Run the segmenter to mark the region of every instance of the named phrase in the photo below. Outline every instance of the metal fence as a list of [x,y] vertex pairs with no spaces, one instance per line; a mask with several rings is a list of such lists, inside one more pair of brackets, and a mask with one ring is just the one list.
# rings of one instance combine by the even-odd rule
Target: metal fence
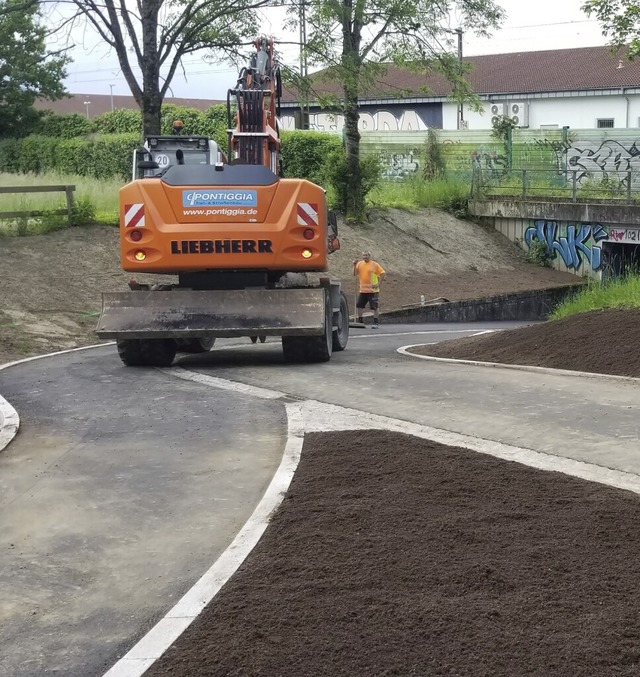
[[552,170],[548,169],[488,169],[474,166],[471,189],[471,196],[477,200],[499,199],[571,202],[612,202],[622,204],[640,204],[640,172],[632,170],[591,174],[581,169]]

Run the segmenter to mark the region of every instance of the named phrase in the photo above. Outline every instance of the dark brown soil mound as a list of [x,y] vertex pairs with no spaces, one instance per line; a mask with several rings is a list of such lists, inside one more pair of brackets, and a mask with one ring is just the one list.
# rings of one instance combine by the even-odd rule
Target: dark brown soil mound
[[412,348],[410,352],[439,357],[511,364],[529,365],[625,376],[640,377],[640,309],[623,309],[593,311],[522,328],[448,341],[435,345]]
[[146,675],[280,677],[397,675],[490,677],[535,675],[541,677],[637,675],[640,668],[640,590],[634,563],[640,561],[640,497],[635,494],[390,432],[359,431],[308,435],[305,440],[301,463],[286,498],[256,549],[200,617]]

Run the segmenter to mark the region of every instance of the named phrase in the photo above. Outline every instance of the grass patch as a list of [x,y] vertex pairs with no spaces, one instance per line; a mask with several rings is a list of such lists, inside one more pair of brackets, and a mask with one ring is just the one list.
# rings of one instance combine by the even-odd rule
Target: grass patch
[[600,309],[629,308],[640,308],[640,275],[628,275],[603,284],[596,281],[590,281],[585,289],[562,303],[551,314],[552,319],[558,319],[579,313]]
[[430,207],[446,210],[460,216],[466,214],[466,207],[470,189],[470,182],[462,178],[446,178],[431,180],[427,180],[419,176],[415,176],[400,182],[382,182],[369,193],[369,200],[374,207],[398,208],[413,212],[420,208]]
[[[77,222],[82,225],[92,222],[118,224],[118,192],[123,184],[120,179],[101,180],[78,176],[54,173],[32,174],[18,174],[0,173],[0,185],[10,187],[57,185],[73,185],[77,188],[74,192],[75,214]],[[0,221],[0,234],[9,235],[23,235],[40,234],[67,226],[67,215],[56,215],[48,213],[54,210],[66,208],[65,193],[44,193],[0,194],[0,212],[21,211],[45,211],[44,216],[32,217],[26,216]]]

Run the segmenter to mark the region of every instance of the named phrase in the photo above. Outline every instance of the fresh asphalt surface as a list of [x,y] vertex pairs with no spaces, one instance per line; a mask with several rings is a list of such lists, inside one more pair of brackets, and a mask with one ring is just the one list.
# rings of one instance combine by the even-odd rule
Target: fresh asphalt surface
[[[287,435],[283,401],[263,400],[177,378],[156,369],[127,369],[120,363],[113,345],[29,362],[0,371],[0,393],[20,412],[21,432],[0,456],[0,675],[15,677],[57,674],[72,677],[101,675],[174,604],[224,550],[254,509],[279,464]],[[516,323],[427,325],[382,325],[381,330],[352,329],[348,349],[321,365],[284,365],[279,341],[253,345],[247,340],[222,341],[209,355],[180,357],[177,368],[284,392],[295,398],[316,400],[559,455],[640,474],[638,435],[639,383],[431,362],[399,355],[395,350],[402,345],[436,342],[493,329],[513,327]]]

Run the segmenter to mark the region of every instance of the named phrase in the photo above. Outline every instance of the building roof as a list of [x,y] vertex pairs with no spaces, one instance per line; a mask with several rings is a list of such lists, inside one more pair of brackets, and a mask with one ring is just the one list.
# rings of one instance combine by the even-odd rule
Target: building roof
[[[87,116],[87,109],[89,117],[93,118],[101,114],[112,110],[110,94],[99,95],[93,94],[71,94],[70,98],[64,98],[58,101],[51,101],[39,98],[34,106],[39,109],[48,109],[59,115],[75,113]],[[163,103],[194,108],[203,111],[216,104],[225,103],[220,100],[192,99],[187,98],[165,98]],[[138,110],[139,108],[133,96],[113,95],[113,109],[121,108]]]
[[[608,46],[598,46],[570,49],[564,49],[467,57],[463,60],[471,67],[469,80],[474,91],[482,96],[614,89],[640,87],[640,61],[629,61],[623,52],[613,54]],[[361,100],[394,99],[425,97],[448,97],[451,93],[451,87],[444,77],[434,74],[422,74],[390,65],[386,74],[382,76],[362,94]],[[37,100],[36,108],[49,109],[58,114],[76,113],[93,117],[111,110],[111,95],[73,94],[68,98],[57,101]],[[224,101],[216,100],[181,98],[165,98],[164,103],[205,110]],[[323,81],[321,71],[311,76],[315,81],[312,90],[318,93],[341,95],[341,87],[335,83]],[[113,108],[139,109],[133,97],[113,95]],[[284,89],[282,100],[284,104],[297,102],[298,94],[294,89]]]
[[[606,46],[563,49],[467,57],[463,61],[471,66],[469,80],[474,91],[479,95],[526,94],[640,87],[640,61],[628,61],[624,52],[614,53]],[[362,94],[362,99],[412,98],[417,96],[448,97],[452,89],[444,77],[432,74],[422,74],[390,65],[386,74],[378,78],[377,82]],[[341,89],[336,83],[323,82],[320,70],[315,76],[314,92],[341,95]],[[283,94],[283,102],[297,102],[297,92],[290,89]]]

